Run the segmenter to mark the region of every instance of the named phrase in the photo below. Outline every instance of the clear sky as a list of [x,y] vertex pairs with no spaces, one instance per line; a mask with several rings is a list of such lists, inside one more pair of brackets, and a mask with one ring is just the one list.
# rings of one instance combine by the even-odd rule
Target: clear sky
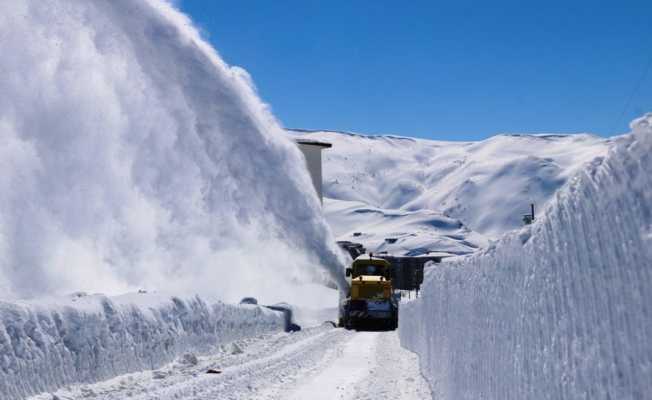
[[414,1],[206,0],[176,0],[176,4],[191,17],[228,63],[241,66],[250,72],[261,96],[286,127],[313,129],[345,130],[366,133],[386,133],[446,140],[472,140],[504,132],[561,133],[589,132],[606,136],[626,132],[629,120],[652,109],[652,0],[637,1]]

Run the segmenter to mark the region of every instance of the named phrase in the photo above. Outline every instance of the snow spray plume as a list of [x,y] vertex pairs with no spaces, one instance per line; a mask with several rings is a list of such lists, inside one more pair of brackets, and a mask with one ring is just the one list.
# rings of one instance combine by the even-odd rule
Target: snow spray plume
[[249,294],[262,296],[280,293],[293,281],[306,281],[326,272],[342,287],[341,260],[325,223],[301,156],[255,93],[245,71],[225,64],[208,44],[201,39],[189,19],[162,1],[63,1],[35,0],[0,2],[0,189],[0,288],[5,297],[23,297],[80,290],[117,292],[145,286],[171,290],[194,290],[214,293],[230,301]]

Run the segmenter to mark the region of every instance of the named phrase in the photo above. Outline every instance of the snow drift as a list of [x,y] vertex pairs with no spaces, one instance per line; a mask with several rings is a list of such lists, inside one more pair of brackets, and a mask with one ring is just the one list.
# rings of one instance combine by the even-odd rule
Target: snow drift
[[488,240],[483,236],[470,230],[460,221],[437,211],[427,210],[408,211],[399,209],[382,209],[370,206],[360,201],[352,201],[325,199],[324,204],[324,214],[336,235],[340,232],[339,239],[363,244],[367,251],[375,253],[386,252],[390,254],[406,256],[416,256],[434,252],[444,255],[457,255],[468,254],[488,244]]
[[145,286],[180,292],[189,290],[218,294],[222,299],[235,301],[247,294],[268,302],[288,299],[274,297],[294,279],[304,281],[327,270],[332,280],[342,283],[338,254],[321,212],[301,155],[256,95],[245,71],[226,65],[197,32],[187,18],[163,1],[82,1],[25,0],[0,3],[0,173],[0,297],[22,298],[51,293],[68,293],[78,290],[118,293]]
[[652,128],[652,113],[632,123],[632,134],[619,138],[606,158],[597,159],[571,180],[557,195],[545,214],[530,227],[507,235],[493,246],[479,253],[431,268],[426,275],[421,299],[402,307],[400,333],[403,345],[419,354],[422,370],[432,386],[434,399],[646,399],[652,391],[652,342],[649,337],[652,326]]
[[91,383],[125,373],[156,368],[187,352],[209,352],[230,341],[269,332],[282,331],[285,323],[283,314],[253,305],[234,306],[221,303],[209,305],[198,297],[184,299],[155,294],[139,294],[108,298],[100,295],[86,296],[79,294],[71,297],[59,299],[46,306],[42,304],[0,302],[0,391],[2,400],[20,399],[30,395],[75,383]]

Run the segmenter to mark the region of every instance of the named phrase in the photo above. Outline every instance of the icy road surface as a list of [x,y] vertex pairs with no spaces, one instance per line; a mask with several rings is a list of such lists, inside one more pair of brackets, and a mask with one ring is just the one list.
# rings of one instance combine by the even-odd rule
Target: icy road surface
[[[431,395],[426,382],[419,373],[417,356],[400,347],[397,332],[354,332],[323,326],[291,334],[275,334],[237,342],[222,347],[212,355],[197,358],[188,355],[158,370],[120,376],[105,382],[63,389],[55,393],[36,396],[31,400],[76,399],[118,400],[131,399],[191,399],[195,400],[234,399],[262,399],[266,400],[287,399],[430,399]],[[219,375],[206,373],[209,369],[220,371]]]

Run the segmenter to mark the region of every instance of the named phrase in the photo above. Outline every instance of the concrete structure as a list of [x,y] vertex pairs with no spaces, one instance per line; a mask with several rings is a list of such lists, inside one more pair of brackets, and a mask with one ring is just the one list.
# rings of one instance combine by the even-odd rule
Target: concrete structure
[[321,202],[323,203],[322,182],[322,158],[321,151],[333,146],[331,144],[314,140],[297,138],[296,142],[303,153],[307,163],[307,166],[311,176],[313,184]]
[[392,264],[392,281],[395,289],[404,290],[419,290],[424,278],[424,268],[426,263],[431,261],[435,263],[440,263],[443,257],[440,255],[425,255],[413,257],[407,256],[397,256],[382,254],[378,254],[374,253],[374,256],[385,259]]

